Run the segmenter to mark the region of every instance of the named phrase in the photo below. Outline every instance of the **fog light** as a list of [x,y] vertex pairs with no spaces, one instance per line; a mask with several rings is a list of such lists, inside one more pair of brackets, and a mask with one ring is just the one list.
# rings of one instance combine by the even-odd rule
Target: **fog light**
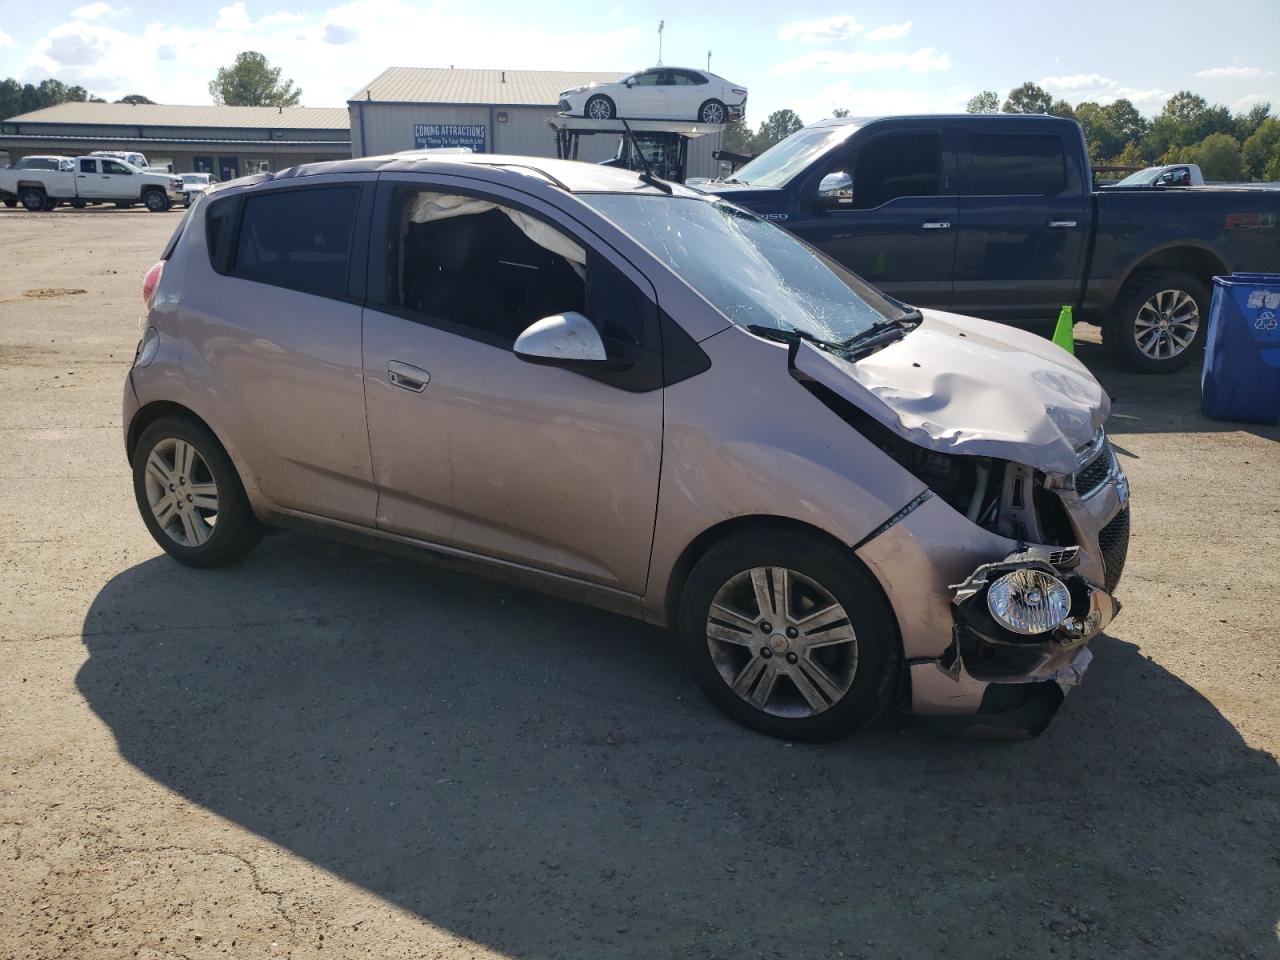
[[1023,569],[1005,575],[992,583],[988,590],[987,603],[990,613],[1004,627],[1023,636],[1049,632],[1063,622],[1070,612],[1071,600],[1067,587],[1055,577],[1039,570]]

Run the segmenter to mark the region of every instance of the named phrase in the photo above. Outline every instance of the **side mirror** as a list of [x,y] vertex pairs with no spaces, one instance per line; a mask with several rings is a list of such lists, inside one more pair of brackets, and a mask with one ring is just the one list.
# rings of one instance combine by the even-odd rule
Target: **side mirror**
[[852,178],[847,172],[840,171],[826,174],[820,182],[818,190],[817,203],[819,207],[826,208],[845,206],[851,206],[853,202],[853,183]]
[[629,78],[625,81],[625,85],[629,88],[635,86],[637,81],[633,78]]
[[526,362],[577,369],[601,369],[608,361],[607,351],[599,333],[587,317],[577,312],[568,312],[542,318],[525,329],[516,339],[513,348],[515,355]]

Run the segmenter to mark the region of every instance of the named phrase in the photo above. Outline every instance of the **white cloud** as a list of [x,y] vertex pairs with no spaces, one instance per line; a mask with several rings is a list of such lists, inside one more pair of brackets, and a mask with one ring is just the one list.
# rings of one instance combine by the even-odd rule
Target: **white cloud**
[[9,34],[2,30],[0,30],[0,48],[4,48],[11,47],[14,43],[13,39]]
[[109,3],[101,2],[94,2],[73,9],[71,16],[76,19],[91,20],[99,19],[112,12],[112,8]]
[[1109,89],[1117,86],[1116,81],[1096,73],[1089,74],[1078,74],[1062,76],[1053,76],[1042,78],[1038,84],[1046,89],[1068,91]]
[[[625,69],[650,55],[650,30],[623,23],[591,31],[497,20],[482,13],[459,14],[449,5],[425,6],[413,0],[348,0],[310,15],[291,11],[289,6],[255,19],[244,0],[221,0],[222,6],[197,20],[172,7],[164,23],[125,17],[99,22],[72,20],[54,27],[33,43],[14,75],[34,82],[52,75],[110,100],[136,92],[166,103],[209,104],[207,85],[218,69],[231,63],[241,50],[258,50],[304,91],[303,104],[313,106],[341,105],[358,89],[389,66],[423,64],[422,36],[450,37],[448,56],[426,62],[461,67],[505,67],[509,69],[555,69],[568,62],[582,69]],[[359,29],[359,41],[342,45],[340,69],[330,57],[320,56],[328,30],[331,41],[344,35],[328,28]]]
[[909,20],[898,24],[887,24],[868,31],[866,35],[868,39],[875,41],[898,39],[904,37],[909,33],[913,22]]
[[911,53],[899,51],[876,53],[861,51],[846,52],[825,50],[815,51],[798,56],[773,67],[776,72],[788,72],[822,70],[827,72],[848,74],[887,71],[905,71],[917,73],[949,70],[951,64],[948,54],[938,52],[932,48],[922,48]]
[[795,21],[784,26],[779,32],[779,37],[784,40],[825,41],[849,39],[864,29],[852,16],[844,15],[830,17],[805,21]]
[[219,9],[214,29],[230,31],[241,31],[249,28],[251,22],[247,12],[246,6],[243,0],[238,0],[233,4]]
[[1274,76],[1274,71],[1256,67],[1244,66],[1242,67],[1215,67],[1196,72],[1195,76],[1208,79],[1256,79]]

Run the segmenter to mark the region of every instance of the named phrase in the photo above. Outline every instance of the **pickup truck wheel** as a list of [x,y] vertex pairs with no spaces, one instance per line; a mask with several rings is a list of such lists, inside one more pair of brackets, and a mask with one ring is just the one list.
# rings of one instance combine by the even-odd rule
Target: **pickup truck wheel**
[[169,209],[170,202],[167,196],[162,192],[158,190],[150,190],[143,196],[143,201],[147,209],[151,212],[163,212]]
[[1172,373],[1193,361],[1203,350],[1211,296],[1205,284],[1192,275],[1176,271],[1154,270],[1140,273],[1128,282],[1115,303],[1111,318],[1103,326],[1103,342],[1110,352],[1129,369],[1145,373]]
[[45,210],[47,198],[43,190],[36,188],[28,188],[23,190],[20,195],[20,199],[25,209],[31,212],[40,212]]

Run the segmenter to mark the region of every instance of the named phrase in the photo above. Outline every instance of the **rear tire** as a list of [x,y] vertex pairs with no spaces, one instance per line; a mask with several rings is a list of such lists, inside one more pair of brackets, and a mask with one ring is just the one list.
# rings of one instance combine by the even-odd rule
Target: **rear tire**
[[196,421],[182,417],[164,417],[147,427],[137,443],[132,462],[136,502],[149,532],[163,550],[185,565],[206,568],[235,564],[257,545],[264,530],[254,515],[234,466],[213,433]]
[[899,642],[893,613],[874,579],[851,554],[814,535],[783,529],[732,534],[698,559],[683,588],[677,618],[678,631],[695,679],[712,702],[738,723],[772,736],[796,741],[825,741],[842,737],[872,722],[884,710],[896,688],[900,666]]
[[1140,373],[1163,374],[1175,372],[1200,357],[1204,347],[1211,299],[1209,290],[1201,280],[1187,273],[1167,270],[1146,270],[1136,274],[1126,283],[1114,305],[1111,317],[1102,325],[1103,343],[1112,356],[1127,368]]
[[598,94],[590,97],[584,106],[583,116],[588,119],[603,120],[615,119],[616,115],[616,108],[613,101],[605,95]]
[[697,116],[698,122],[713,124],[724,124],[727,119],[727,111],[724,103],[715,98],[703,103],[699,108]]
[[20,195],[20,200],[25,209],[31,212],[43,212],[46,208],[47,197],[44,191],[38,188],[25,188]]

